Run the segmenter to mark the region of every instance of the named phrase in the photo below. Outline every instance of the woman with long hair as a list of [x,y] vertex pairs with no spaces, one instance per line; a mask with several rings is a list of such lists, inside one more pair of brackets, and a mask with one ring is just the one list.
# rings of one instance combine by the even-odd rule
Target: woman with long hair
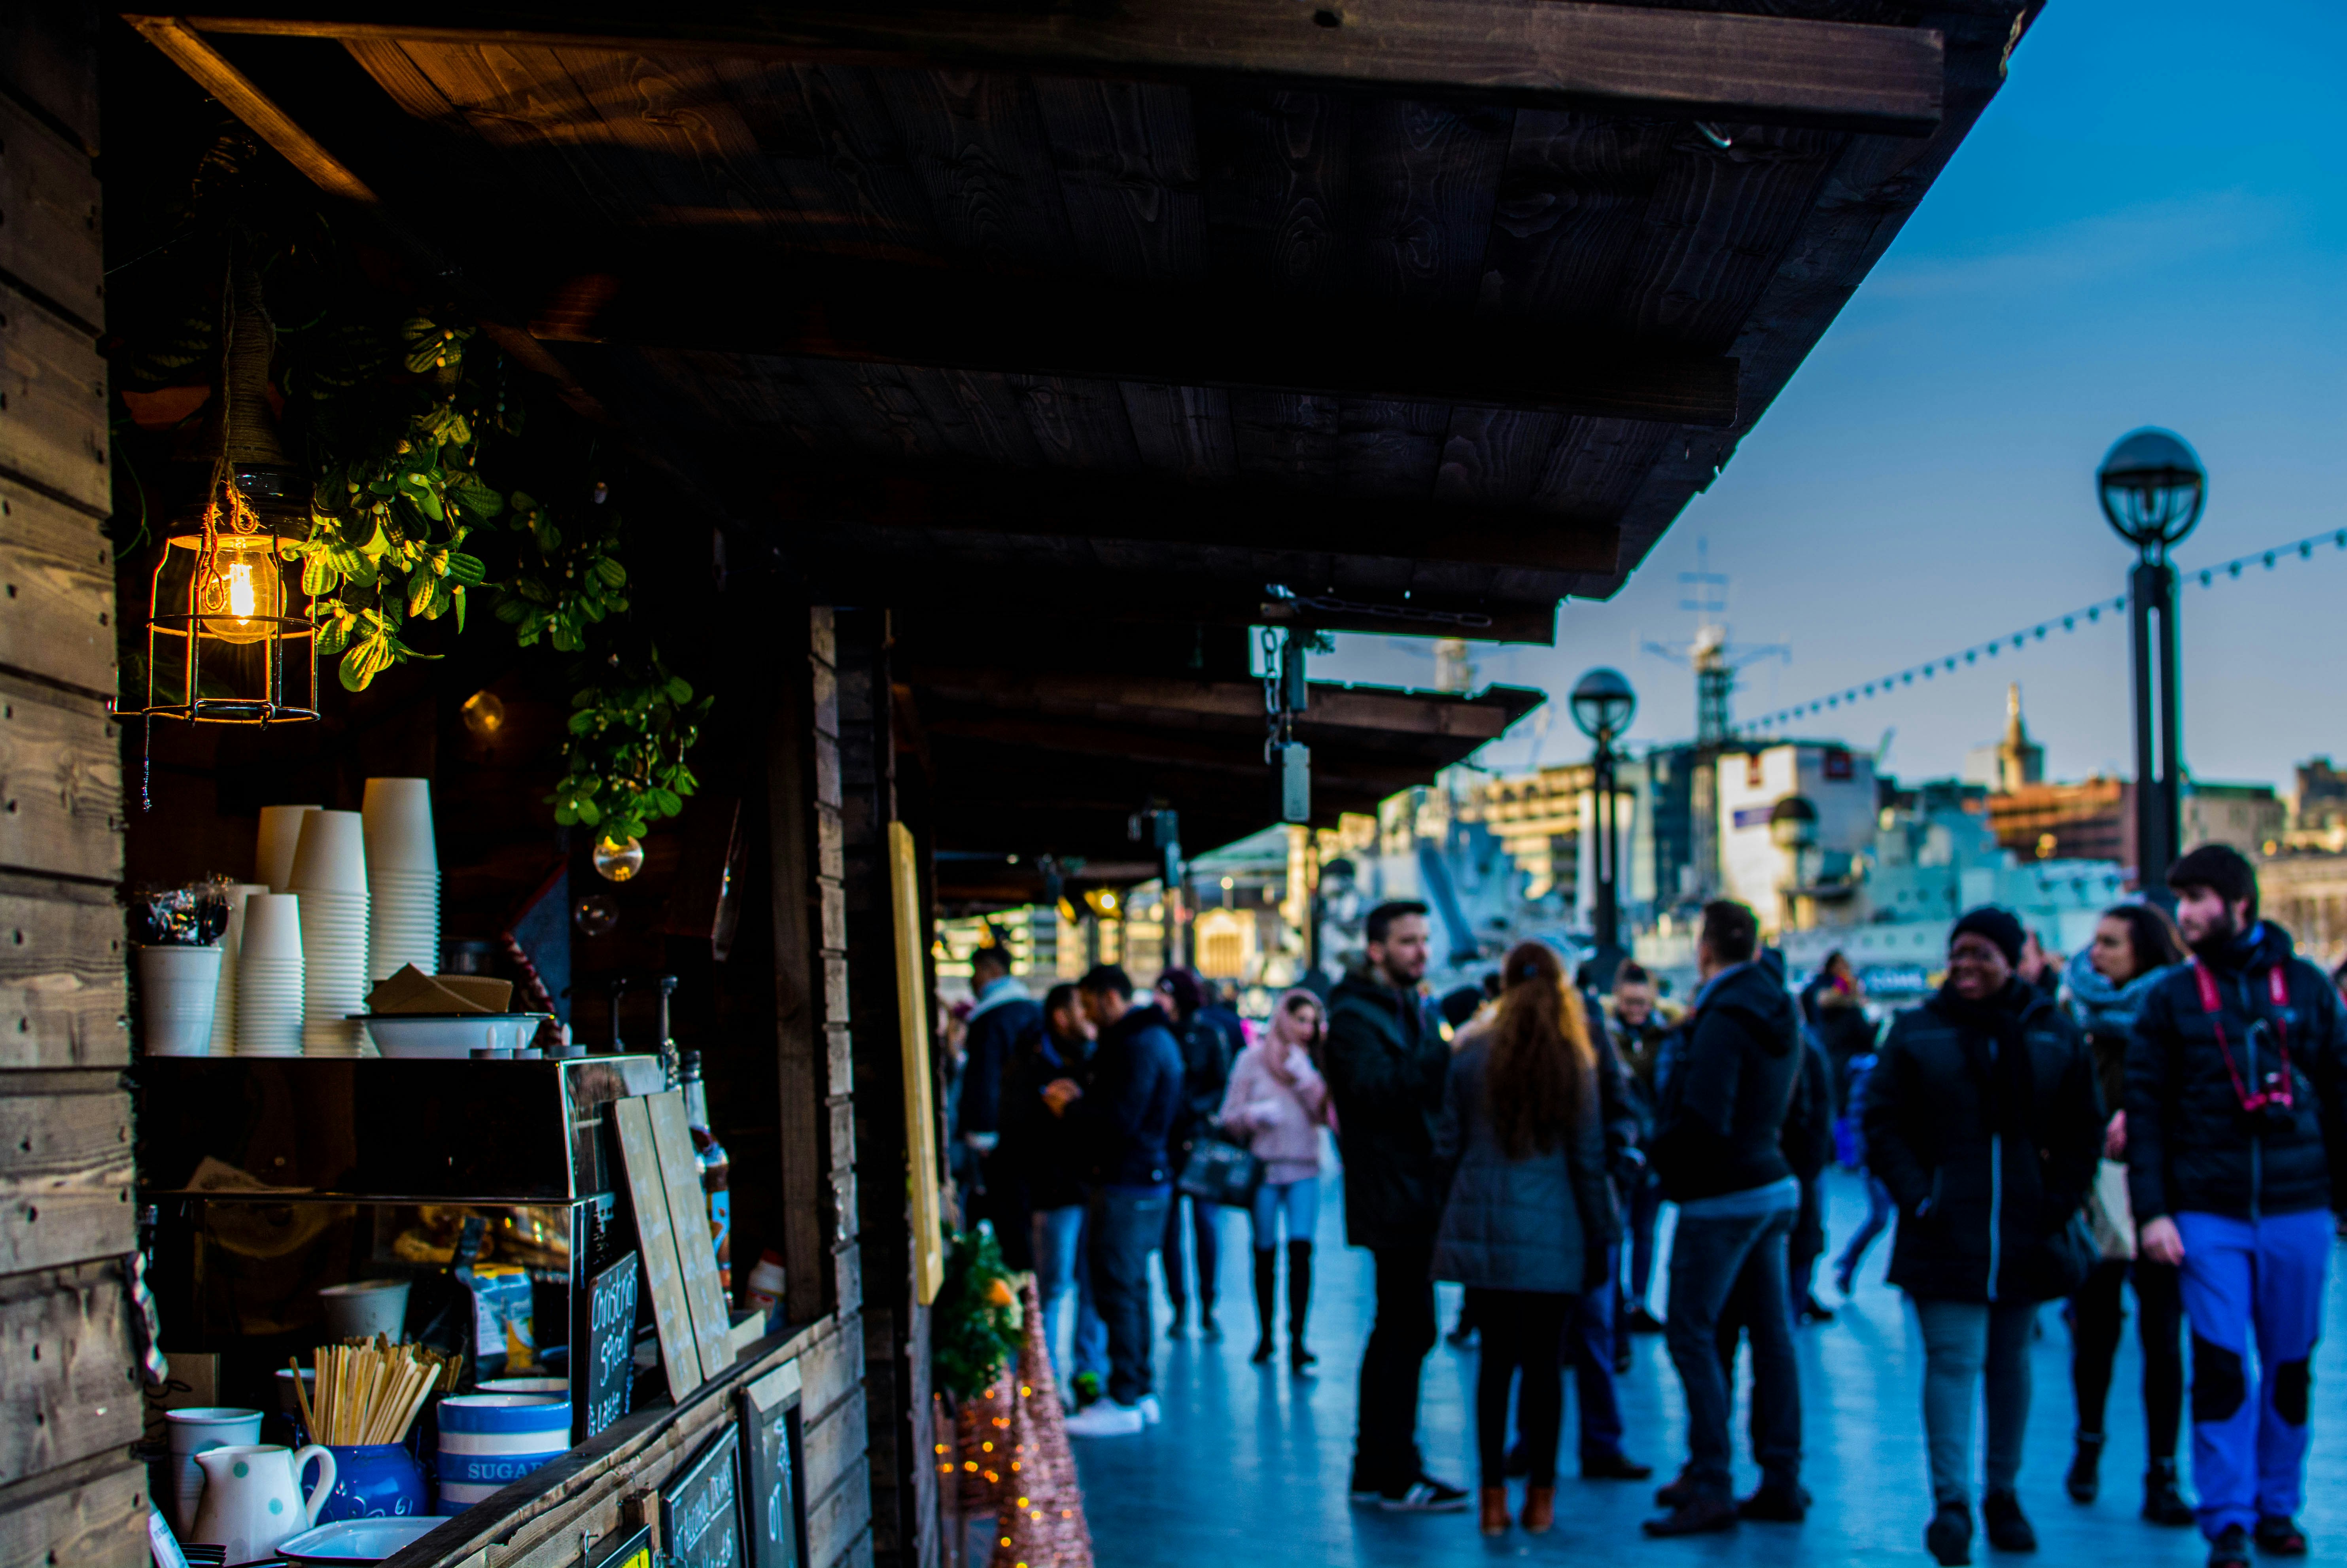
[[1530,1467],[1522,1524],[1535,1533],[1553,1525],[1556,1457],[1561,1430],[1563,1335],[1583,1290],[1606,1277],[1608,1251],[1619,1238],[1619,1221],[1607,1175],[1598,1061],[1583,1004],[1553,949],[1527,941],[1507,954],[1497,1006],[1461,1034],[1448,1074],[1436,1153],[1453,1170],[1432,1262],[1435,1277],[1465,1285],[1481,1337],[1476,1401],[1482,1532],[1501,1534],[1510,1527],[1506,1483],[1510,1392],[1522,1376],[1518,1425]]
[[1311,1291],[1321,1151],[1320,1129],[1331,1124],[1327,1089],[1315,1064],[1326,1018],[1319,997],[1300,987],[1281,996],[1258,1040],[1239,1054],[1218,1119],[1221,1127],[1263,1162],[1265,1172],[1250,1209],[1258,1341],[1251,1359],[1260,1365],[1274,1356],[1279,1229],[1284,1220],[1288,1264],[1288,1320],[1290,1368],[1299,1375],[1317,1360],[1305,1340]]
[[2180,1269],[2137,1255],[2123,1163],[2126,1149],[2125,1059],[2137,1012],[2164,969],[2185,958],[2180,939],[2164,913],[2146,905],[2119,905],[2103,913],[2090,946],[2073,959],[2064,979],[2063,998],[2087,1040],[2106,1108],[2115,1108],[2106,1130],[2102,1173],[2088,1204],[2103,1258],[2070,1302],[2076,1415],[2075,1452],[2065,1483],[2071,1499],[2084,1505],[2096,1500],[2105,1436],[2104,1417],[2124,1324],[2123,1286],[2131,1280],[2137,1296],[2147,1451],[2141,1516],[2155,1523],[2181,1527],[2195,1522],[2195,1512],[2179,1492],[2177,1457],[2184,1394]]

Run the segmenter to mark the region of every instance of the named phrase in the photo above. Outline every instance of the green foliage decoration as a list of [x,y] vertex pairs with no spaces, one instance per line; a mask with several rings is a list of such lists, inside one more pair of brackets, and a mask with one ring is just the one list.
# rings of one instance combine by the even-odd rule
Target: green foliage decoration
[[698,785],[684,759],[713,700],[706,695],[696,699],[689,682],[670,673],[652,650],[641,674],[622,673],[615,658],[606,662],[610,674],[576,692],[562,749],[565,772],[550,798],[558,823],[586,825],[614,844],[644,836],[652,822],[679,815]]
[[975,1396],[1018,1354],[1023,1335],[1019,1298],[992,1232],[972,1228],[953,1236],[948,1245],[943,1282],[930,1317],[935,1382],[956,1404]]

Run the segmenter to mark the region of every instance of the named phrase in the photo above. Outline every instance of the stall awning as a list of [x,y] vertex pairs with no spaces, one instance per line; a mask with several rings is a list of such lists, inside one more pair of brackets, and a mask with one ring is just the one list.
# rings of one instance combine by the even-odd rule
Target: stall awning
[[[1192,855],[1226,845],[1276,823],[1279,816],[1264,753],[1266,703],[1261,682],[917,666],[897,671],[900,749],[909,751],[933,780],[939,904],[955,907],[1030,902],[1041,897],[1040,856],[1083,861],[1076,884],[1130,884],[1157,876],[1151,845],[1133,838],[1133,815],[1152,804],[1178,811],[1182,843]],[[1314,822],[1329,826],[1342,812],[1373,812],[1381,800],[1433,778],[1500,735],[1545,700],[1538,691],[1496,686],[1471,696],[1316,682],[1294,734],[1312,749]]]
[[2036,0],[1719,0],[1700,5],[1540,0],[1132,0],[1113,6],[620,4],[614,0],[242,0],[223,15],[137,18],[141,29],[327,190],[372,210],[424,275],[462,291],[510,353],[543,370],[733,528],[775,548],[829,601],[920,609],[978,596],[1031,609],[1113,583],[1118,612],[1242,626],[1276,612],[1303,625],[1549,641],[1564,596],[1609,596],[1729,457],[1895,235],[1995,91]]

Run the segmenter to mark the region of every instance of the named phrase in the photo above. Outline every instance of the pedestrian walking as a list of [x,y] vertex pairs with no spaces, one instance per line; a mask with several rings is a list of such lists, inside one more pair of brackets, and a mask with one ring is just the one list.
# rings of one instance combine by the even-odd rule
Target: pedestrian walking
[[2246,1568],[2251,1545],[2276,1555],[2304,1555],[2308,1542],[2294,1521],[2303,1503],[2311,1352],[2319,1332],[2334,1209],[2347,1210],[2347,1152],[2327,1143],[2347,1125],[2347,1014],[2324,972],[2295,956],[2289,934],[2260,917],[2255,870],[2230,847],[2209,844],[2179,858],[2168,874],[2190,962],[2166,970],[2142,1000],[2127,1056],[2127,1156],[2141,1257],[2180,1267],[2181,1298],[2193,1339],[2191,1400],[2194,1482],[2211,1568]]
[[1450,1178],[1433,1257],[1433,1277],[1462,1283],[1474,1299],[1481,1342],[1476,1402],[1481,1530],[1502,1534],[1510,1526],[1506,1489],[1510,1399],[1521,1375],[1522,1426],[1530,1467],[1522,1524],[1535,1534],[1553,1525],[1556,1459],[1562,1420],[1563,1336],[1586,1286],[1607,1281],[1607,1259],[1619,1231],[1609,1180],[1596,1050],[1582,1005],[1553,948],[1530,941],[1511,950],[1502,967],[1503,989],[1496,1011],[1464,1032],[1448,1066],[1435,1152]]
[[1018,1204],[1015,1183],[997,1170],[993,1157],[999,1143],[1002,1088],[1014,1041],[1040,1023],[1042,1010],[1011,973],[1008,946],[996,939],[977,948],[970,958],[973,1003],[966,1020],[965,1061],[956,1107],[956,1125],[962,1173],[968,1179],[972,1218],[990,1221],[1010,1266],[1023,1270],[1033,1267],[1028,1215]]
[[[1184,1091],[1170,1135],[1169,1149],[1176,1176],[1223,1104],[1236,1045],[1207,1014],[1208,990],[1198,976],[1190,969],[1176,967],[1163,973],[1155,988],[1157,1002],[1170,1022],[1184,1061]],[[1220,1337],[1215,1315],[1219,1263],[1218,1228],[1220,1204],[1182,1193],[1177,1185],[1170,1199],[1163,1246],[1163,1273],[1173,1313],[1167,1329],[1169,1337],[1181,1337],[1185,1327],[1190,1302],[1184,1260],[1184,1209],[1186,1202],[1194,1246],[1200,1330],[1206,1338]]]
[[1323,1004],[1312,992],[1298,988],[1281,996],[1260,1039],[1239,1054],[1217,1121],[1265,1166],[1250,1211],[1255,1296],[1260,1336],[1251,1359],[1262,1365],[1274,1356],[1280,1226],[1285,1224],[1288,1272],[1289,1358],[1292,1371],[1301,1375],[1317,1359],[1307,1347],[1306,1333],[1311,1296],[1323,1127],[1329,1126],[1329,1095],[1314,1060],[1323,1029]]
[[[1019,1190],[1020,1204],[1031,1216],[1031,1244],[1046,1343],[1056,1377],[1080,1405],[1090,1405],[1102,1391],[1109,1368],[1106,1331],[1093,1298],[1091,1274],[1082,1265],[1086,1163],[1079,1128],[1049,1106],[1051,1085],[1065,1081],[1081,1087],[1090,1078],[1095,1030],[1084,1016],[1074,984],[1053,987],[1042,1001],[1041,1019],[1013,1044],[1002,1093],[996,1163]],[[1061,1354],[1060,1325],[1071,1307],[1074,1315],[1072,1362]]]
[[1437,1337],[1431,1259],[1442,1204],[1433,1144],[1450,1061],[1449,1048],[1421,988],[1430,947],[1426,906],[1393,901],[1373,908],[1366,917],[1364,960],[1331,989],[1324,1070],[1334,1105],[1344,1172],[1348,1242],[1370,1250],[1374,1262],[1375,1314],[1360,1368],[1356,1445],[1349,1491],[1354,1501],[1397,1511],[1453,1511],[1466,1507],[1466,1491],[1427,1474],[1415,1440],[1422,1362]]
[[1973,1527],[1969,1480],[1975,1408],[1986,1378],[1986,1481],[1980,1511],[1991,1545],[2003,1552],[2034,1552],[2037,1540],[2015,1494],[2031,1391],[2028,1349],[2040,1303],[2070,1296],[2084,1279],[2095,1255],[2079,1213],[2094,1175],[2105,1123],[2092,1062],[2077,1028],[2047,994],[2017,978],[2025,933],[2009,911],[1987,906],[1964,914],[1952,928],[1946,983],[1933,999],[1895,1020],[1868,1085],[1865,1137],[1870,1164],[1893,1194],[1899,1212],[1889,1278],[1910,1296],[1924,1343],[1923,1410],[1934,1510],[1925,1531],[1926,1547],[1942,1565],[1969,1563]]
[[[1611,997],[1608,1032],[1627,1074],[1632,1103],[1640,1122],[1639,1147],[1644,1155],[1650,1146],[1656,1111],[1655,1075],[1662,1046],[1673,1025],[1662,1009],[1651,974],[1634,961],[1625,961],[1617,972]],[[1617,1326],[1623,1335],[1662,1332],[1663,1325],[1650,1308],[1655,1233],[1662,1199],[1659,1184],[1649,1162],[1625,1178],[1624,1215],[1628,1256],[1628,1300]]]
[[[1665,1050],[1657,1071],[1658,1111],[1651,1156],[1665,1196],[1680,1207],[1670,1262],[1665,1337],[1687,1404],[1689,1457],[1681,1475],[1656,1493],[1668,1513],[1644,1524],[1648,1535],[1674,1536],[1734,1528],[1739,1519],[1793,1521],[1803,1517],[1807,1499],[1799,1485],[1800,1403],[1788,1296],[1786,1248],[1799,1204],[1800,1185],[1782,1151],[1785,1126],[1799,1090],[1803,1048],[1799,1013],[1779,971],[1758,963],[1758,922],[1747,906],[1719,900],[1705,907],[1696,949],[1702,983],[1688,1020]],[[1731,1492],[1730,1389],[1718,1351],[1719,1323],[1731,1310],[1751,1335],[1754,1368],[1752,1424],[1763,1484],[1739,1505]]]
[[1106,1329],[1110,1367],[1109,1396],[1068,1419],[1070,1435],[1093,1437],[1131,1436],[1156,1419],[1147,1260],[1162,1243],[1173,1178],[1167,1142],[1182,1091],[1183,1059],[1163,1011],[1153,1004],[1134,1005],[1132,980],[1119,966],[1096,966],[1077,982],[1080,1005],[1099,1035],[1088,1084],[1057,1079],[1045,1090],[1048,1108],[1071,1121],[1086,1153],[1089,1176],[1085,1228],[1093,1296]]
[[1863,1129],[1871,1077],[1881,1060],[1878,1052],[1870,1049],[1850,1060],[1850,1083],[1846,1115],[1851,1128],[1851,1153],[1865,1184],[1868,1201],[1868,1214],[1849,1240],[1835,1264],[1836,1286],[1845,1299],[1853,1294],[1855,1276],[1871,1245],[1890,1225],[1896,1208],[1889,1190],[1868,1163]]
[[1830,1322],[1834,1312],[1817,1298],[1814,1289],[1816,1265],[1827,1248],[1822,1179],[1836,1153],[1834,1069],[1815,1030],[1802,1030],[1802,1069],[1794,1113],[1788,1118],[1782,1140],[1787,1161],[1799,1184],[1799,1201],[1788,1243],[1788,1303],[1794,1323],[1803,1327]]
[[2070,1304],[2076,1425],[2075,1455],[2065,1486],[2073,1500],[2083,1504],[2096,1501],[2105,1440],[2104,1415],[2125,1319],[2122,1287],[2132,1281],[2137,1300],[2147,1451],[2141,1516],[2156,1523],[2180,1527],[2195,1522],[2195,1512],[2181,1495],[2176,1457],[2181,1425],[2184,1386],[2180,1279],[2176,1267],[2139,1256],[2127,1186],[2125,1087],[2127,1050],[2137,1013],[2163,968],[2183,958],[2182,944],[2167,917],[2152,906],[2121,904],[2102,915],[2091,945],[2071,960],[2062,997],[2085,1034],[2108,1118],[2103,1157],[2086,1207],[2102,1257]]

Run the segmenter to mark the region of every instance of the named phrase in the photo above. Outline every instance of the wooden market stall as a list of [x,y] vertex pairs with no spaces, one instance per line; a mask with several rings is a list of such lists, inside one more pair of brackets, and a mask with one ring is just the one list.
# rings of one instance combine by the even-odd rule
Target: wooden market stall
[[[127,1028],[122,884],[251,876],[261,808],[302,800],[355,810],[370,778],[433,780],[447,936],[531,948],[531,910],[575,997],[549,994],[620,1103],[655,1096],[603,1041],[654,1038],[652,974],[676,977],[678,1044],[701,1051],[733,1177],[736,1260],[773,1251],[784,1282],[774,1314],[682,1391],[646,1307],[637,1408],[408,1549],[402,1567],[570,1563],[648,1517],[747,1413],[789,1407],[803,1568],[938,1561],[924,1258],[905,1177],[935,1155],[922,1082],[937,1071],[902,1003],[900,915],[1042,898],[1048,881],[1123,886],[1158,874],[1136,820],[1166,811],[1199,852],[1276,821],[1255,629],[1550,641],[1561,601],[1612,594],[1753,429],[1999,88],[2036,0],[1279,0],[912,7],[243,0],[223,15],[160,17],[34,0],[0,18],[0,970],[16,1024],[0,1058],[0,1567],[134,1563],[149,1501],[128,1258],[169,1259],[193,1159],[251,1158],[154,1113],[169,1089],[240,1062],[147,1063]],[[153,704],[153,565],[173,504],[156,477],[224,405],[241,273],[207,286],[230,338],[179,338],[157,278],[185,261],[183,213],[218,189],[257,191],[302,226],[252,283],[279,354],[251,388],[286,425],[289,471],[323,477],[320,361],[300,335],[340,306],[292,292],[317,251],[351,257],[347,286],[384,321],[466,336],[465,395],[528,402],[567,477],[543,508],[571,541],[608,493],[626,512],[624,612],[713,705],[692,746],[702,790],[643,835],[641,870],[608,886],[595,831],[554,821],[574,692],[607,688],[491,621],[494,591],[561,552],[518,521],[524,486],[481,466],[507,506],[471,630],[457,635],[442,538],[403,628],[415,650],[316,698],[319,720],[251,735],[176,720],[108,721]],[[1314,685],[1284,733],[1310,749],[1314,821],[1430,779],[1528,712],[1537,692],[1438,695]],[[358,1159],[302,1182],[314,1200],[479,1199],[481,1192],[356,1193]],[[596,1117],[569,1180],[624,1187]],[[354,579],[295,574],[286,603],[348,604]],[[236,1337],[196,1346],[167,1314],[159,1348],[239,1366]],[[451,367],[427,337],[405,343],[419,384]],[[406,1067],[299,1061],[271,1071]]]

